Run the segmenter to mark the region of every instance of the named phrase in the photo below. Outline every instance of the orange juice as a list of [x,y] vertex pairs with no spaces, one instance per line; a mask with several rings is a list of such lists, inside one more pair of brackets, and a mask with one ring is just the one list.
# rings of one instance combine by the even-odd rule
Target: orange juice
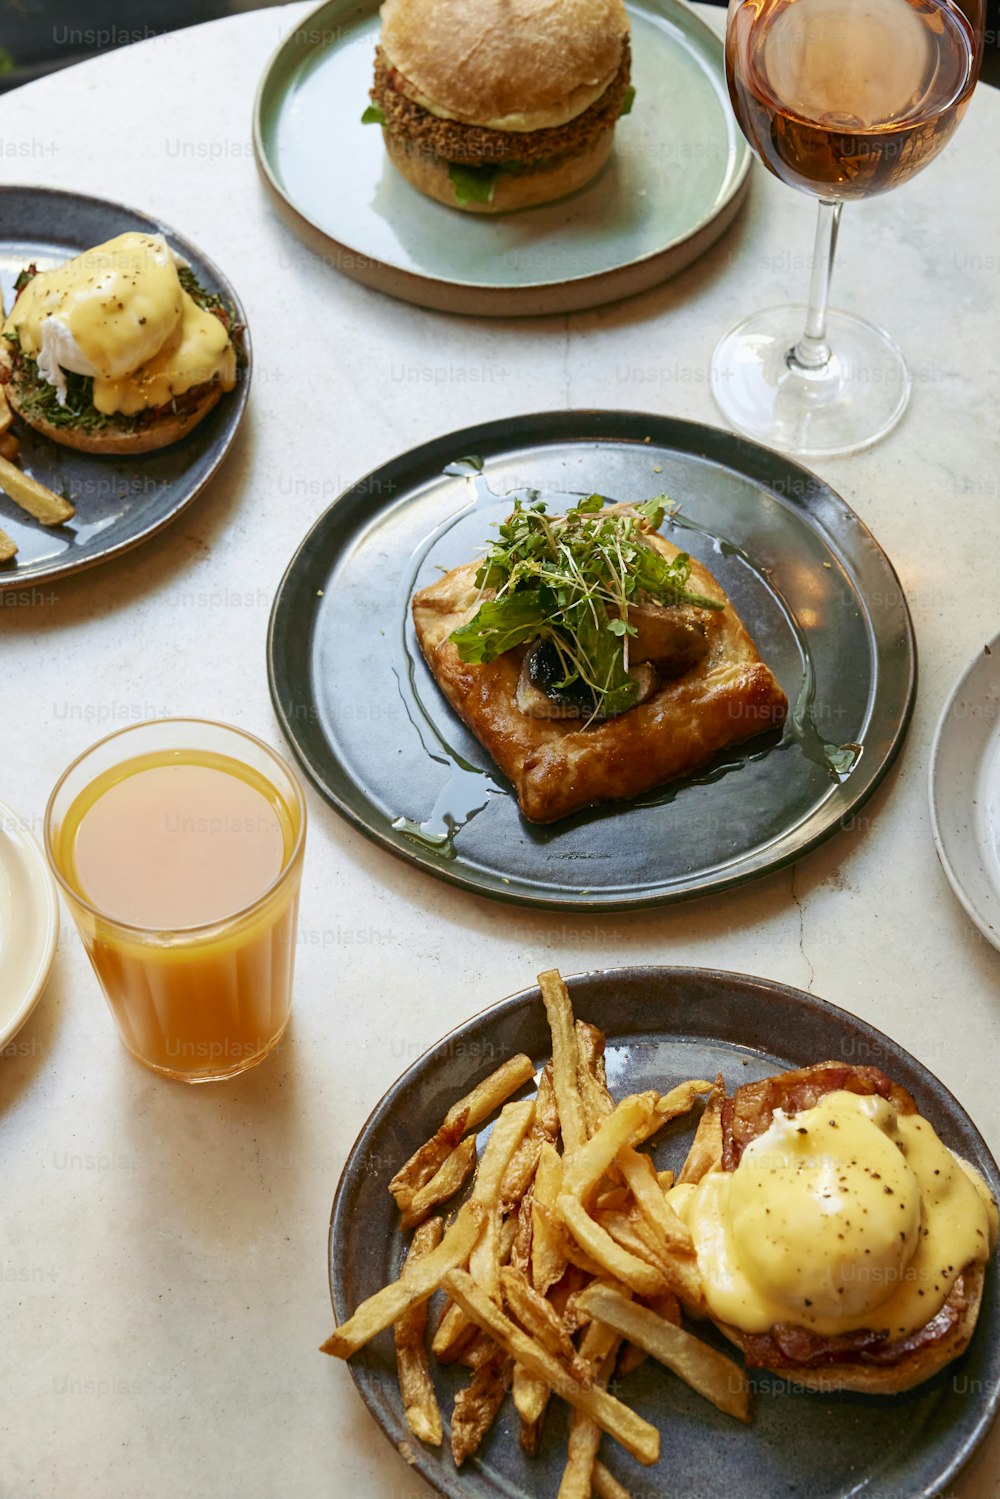
[[240,734],[239,759],[216,733],[201,741],[190,727],[176,743],[163,733],[168,722],[126,730],[103,743],[124,752],[134,736],[139,753],[88,765],[93,751],[71,768],[53,795],[46,828],[50,857],[126,1046],[145,1064],[170,1076],[197,1082],[231,1075],[262,1059],[278,1043],[289,1017],[304,820],[302,796],[283,761],[284,779],[259,756],[248,764],[247,746],[260,744]]

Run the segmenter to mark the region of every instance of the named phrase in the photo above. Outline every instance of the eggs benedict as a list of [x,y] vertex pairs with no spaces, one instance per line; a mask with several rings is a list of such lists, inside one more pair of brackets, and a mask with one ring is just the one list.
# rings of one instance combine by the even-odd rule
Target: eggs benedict
[[384,0],[371,105],[362,119],[381,124],[390,161],[416,189],[449,206],[480,213],[496,213],[551,201],[579,189],[596,175],[611,154],[616,123],[631,107],[629,24],[623,0],[430,0]]
[[744,1086],[720,1106],[717,1158],[697,1181],[683,1180],[668,1196],[692,1234],[709,1316],[743,1350],[748,1365],[766,1368],[812,1388],[894,1393],[923,1382],[965,1350],[976,1324],[986,1265],[997,1241],[997,1207],[980,1173],[946,1148],[909,1094],[875,1068],[825,1063]]
[[3,325],[0,343],[0,379],[5,383],[10,404],[27,424],[60,444],[92,453],[135,454],[165,447],[191,431],[236,383],[239,330],[232,308],[200,287],[187,264],[171,251],[162,235],[129,231],[46,272],[30,266],[17,278],[15,302]]

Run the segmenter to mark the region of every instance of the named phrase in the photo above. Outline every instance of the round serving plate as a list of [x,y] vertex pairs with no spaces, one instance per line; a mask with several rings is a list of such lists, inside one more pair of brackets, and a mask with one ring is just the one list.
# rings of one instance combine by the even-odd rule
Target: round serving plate
[[272,57],[259,87],[254,112],[255,151],[262,176],[281,212],[317,252],[354,279],[408,301],[446,311],[505,316],[573,311],[647,290],[690,264],[724,231],[736,214],[746,188],[751,154],[728,105],[722,42],[682,0],[638,0],[628,6],[632,30],[634,107],[617,125],[615,151],[606,168],[587,187],[559,202],[496,217],[461,212],[428,199],[409,185],[388,162],[379,127],[360,123],[367,104],[379,27],[378,0],[329,0],[303,18]]
[[[714,428],[641,412],[548,412],[505,419],[438,438],[385,464],[344,493],[316,523],[295,554],[275,597],[269,633],[268,665],[272,699],[284,733],[313,784],[350,823],[393,853],[461,888],[526,905],[587,910],[656,905],[730,887],[789,863],[847,825],[884,776],[904,739],[915,691],[917,657],[903,590],[887,559],[856,515],[828,485],[789,459]],[[509,785],[439,692],[415,641],[409,607],[414,590],[480,553],[518,494],[530,489],[548,497],[552,514],[590,492],[636,503],[665,492],[680,507],[679,524],[665,534],[710,566],[790,700],[784,735],[764,734],[719,757],[695,777],[629,803],[611,804],[541,827],[523,819]],[[456,462],[472,455],[482,472]]]
[[[918,1499],[943,1492],[987,1432],[1000,1402],[1000,1311],[995,1264],[988,1273],[976,1334],[963,1358],[926,1383],[892,1398],[805,1391],[771,1373],[750,1370],[751,1422],[745,1426],[718,1411],[649,1359],[616,1387],[616,1395],[663,1431],[660,1464],[642,1468],[608,1437],[600,1456],[631,1494],[690,1499],[737,1493],[745,1499],[798,1495],[816,1499]],[[661,1092],[685,1078],[723,1076],[728,1090],[773,1073],[827,1059],[877,1066],[909,1090],[944,1142],[979,1169],[997,1196],[1000,1173],[982,1137],[957,1100],[918,1060],[882,1033],[831,1004],[766,979],[700,968],[635,967],[582,973],[567,980],[575,1015],[606,1032],[608,1084],[615,1098],[653,1088]],[[405,1242],[388,1184],[396,1169],[437,1129],[448,1107],[507,1058],[524,1051],[541,1066],[551,1054],[551,1041],[538,989],[530,988],[471,1018],[415,1062],[379,1102],[351,1150],[334,1198],[329,1237],[331,1295],[338,1323],[400,1271]],[[448,1422],[455,1393],[469,1377],[461,1367],[431,1364],[447,1433],[441,1450],[419,1443],[407,1426],[396,1378],[392,1333],[387,1331],[351,1359],[349,1367],[362,1398],[386,1436],[439,1494],[458,1499],[555,1499],[566,1458],[566,1409],[553,1400],[538,1457],[529,1459],[519,1449],[516,1418],[506,1405],[478,1453],[456,1473],[448,1448]],[[694,1122],[683,1118],[665,1132],[653,1155],[658,1169],[675,1169],[684,1161]],[[711,1327],[699,1322],[697,1334],[732,1355],[733,1350]]]
[[243,347],[248,359],[235,388],[181,441],[158,451],[133,457],[92,455],[61,446],[17,423],[21,445],[17,465],[74,504],[77,514],[63,526],[43,527],[0,492],[0,527],[19,545],[16,557],[0,565],[0,589],[28,589],[112,558],[154,537],[197,497],[218,470],[235,438],[247,402],[251,369],[246,314],[233,288],[220,271],[196,246],[154,217],[120,204],[55,189],[11,186],[0,188],[0,284],[5,309],[11,309],[16,275],[32,262],[45,271],[121,233],[133,231],[160,234],[188,263],[202,287],[227,299],[244,327]]

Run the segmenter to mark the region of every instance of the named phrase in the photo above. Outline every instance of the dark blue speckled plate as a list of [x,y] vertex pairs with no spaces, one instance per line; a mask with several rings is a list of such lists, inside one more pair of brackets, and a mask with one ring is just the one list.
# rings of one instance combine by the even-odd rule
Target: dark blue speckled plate
[[[234,439],[246,405],[251,365],[249,333],[244,331],[243,344],[248,360],[235,391],[228,393],[192,432],[170,448],[133,458],[91,455],[60,446],[17,423],[21,444],[19,465],[40,481],[71,500],[77,512],[64,526],[44,528],[0,492],[0,527],[19,545],[17,557],[0,565],[0,590],[47,583],[77,569],[92,566],[150,539],[195,499],[219,468]],[[163,234],[169,245],[187,260],[201,285],[229,300],[244,326],[247,318],[235,291],[216,266],[191,243],[158,220],[131,208],[74,193],[43,188],[2,186],[0,190],[0,282],[5,310],[12,306],[14,281],[20,270],[33,261],[46,270],[121,233],[135,230]]]
[[[708,1499],[737,1494],[742,1499],[885,1499],[940,1495],[987,1432],[1000,1400],[1000,1314],[995,1271],[988,1276],[977,1332],[967,1353],[930,1382],[904,1395],[881,1398],[796,1391],[771,1373],[753,1375],[752,1423],[748,1428],[722,1415],[650,1360],[623,1382],[616,1393],[664,1431],[660,1464],[643,1469],[606,1436],[601,1457],[633,1496]],[[913,1092],[921,1109],[947,1144],[975,1165],[1000,1195],[1000,1172],[978,1131],[952,1094],[918,1061],[878,1031],[830,1004],[764,979],[712,970],[652,967],[597,971],[568,979],[576,1014],[606,1032],[609,1083],[616,1096],[721,1071],[729,1088],[783,1069],[830,1058],[878,1065]],[[399,1272],[403,1243],[387,1184],[396,1169],[436,1128],[451,1102],[510,1055],[523,1050],[542,1063],[551,1052],[539,991],[533,987],[476,1016],[425,1054],[394,1085],[368,1120],[347,1161],[333,1204],[329,1243],[332,1299],[338,1321]],[[394,1446],[405,1443],[414,1465],[438,1493],[457,1499],[555,1499],[565,1459],[566,1408],[553,1401],[539,1458],[527,1459],[518,1448],[516,1415],[509,1398],[480,1452],[457,1474],[448,1451],[421,1446],[406,1426],[396,1382],[391,1333],[384,1333],[351,1361],[350,1368],[363,1400]],[[681,1120],[656,1151],[659,1168],[678,1166],[687,1152],[692,1127]],[[435,1370],[445,1421],[465,1370]]]

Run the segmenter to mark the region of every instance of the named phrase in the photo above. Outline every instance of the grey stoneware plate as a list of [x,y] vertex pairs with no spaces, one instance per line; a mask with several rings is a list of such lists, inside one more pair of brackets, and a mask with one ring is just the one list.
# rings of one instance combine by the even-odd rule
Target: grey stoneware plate
[[[581,411],[509,418],[435,440],[384,465],[344,493],[314,525],[287,569],[272,610],[268,647],[272,700],[285,735],[313,784],[349,822],[387,849],[458,887],[526,905],[589,910],[654,905],[728,887],[790,862],[846,826],[887,771],[905,735],[915,690],[915,647],[905,599],[891,566],[857,516],[828,486],[787,458],[715,428],[642,413]],[[415,642],[408,604],[415,589],[481,552],[518,493],[540,491],[553,513],[594,491],[617,500],[642,501],[663,492],[683,508],[666,534],[711,567],[788,695],[791,710],[783,733],[766,733],[721,756],[693,778],[631,802],[592,810],[543,828],[524,821],[506,781],[439,692]]]
[[[61,527],[42,527],[0,492],[0,527],[19,545],[17,557],[0,565],[0,589],[27,589],[111,558],[153,537],[199,494],[220,466],[235,437],[247,401],[251,366],[249,332],[243,331],[243,347],[248,358],[237,385],[187,437],[162,451],[131,458],[84,454],[56,444],[17,423],[21,444],[18,466],[73,502],[77,515]],[[245,329],[246,317],[236,293],[217,267],[190,242],[159,221],[139,211],[99,199],[47,188],[0,186],[0,281],[5,309],[11,309],[15,277],[31,261],[46,270],[123,232],[140,231],[163,234],[169,245],[188,261],[200,284],[230,301]]]
[[581,191],[556,203],[497,217],[463,213],[420,195],[389,165],[379,127],[359,122],[368,103],[378,29],[378,0],[330,0],[304,18],[278,49],[264,73],[253,112],[257,164],[279,210],[312,249],[348,275],[405,300],[447,311],[501,316],[562,312],[593,306],[648,289],[690,264],[723,232],[736,214],[746,187],[751,156],[728,103],[722,42],[681,0],[636,0],[629,8],[633,39],[633,78],[637,91],[633,112],[617,124],[615,153],[604,171]]
[[[995,1264],[988,1275],[977,1331],[965,1355],[931,1381],[906,1394],[886,1398],[798,1391],[773,1373],[751,1371],[752,1423],[747,1427],[724,1416],[651,1360],[622,1382],[616,1393],[664,1433],[660,1464],[643,1469],[606,1436],[601,1458],[632,1495],[695,1499],[737,1494],[743,1499],[883,1499],[939,1495],[953,1479],[990,1426],[1000,1399],[1000,1315]],[[921,1063],[883,1034],[831,1004],[765,979],[697,968],[639,967],[586,973],[567,980],[576,1015],[606,1031],[609,1086],[615,1097],[722,1072],[728,1089],[790,1067],[828,1059],[879,1066],[907,1088],[946,1144],[975,1165],[998,1194],[1000,1175],[984,1141],[956,1099]],[[450,1104],[512,1054],[525,1051],[541,1065],[552,1051],[539,991],[533,987],[472,1018],[416,1061],[380,1101],[351,1150],[334,1198],[329,1241],[331,1293],[337,1322],[399,1272],[404,1244],[387,1183],[401,1163],[435,1131]],[[509,1398],[479,1453],[456,1473],[446,1433],[443,1451],[424,1446],[409,1433],[398,1392],[391,1331],[370,1343],[348,1365],[361,1395],[380,1427],[438,1493],[457,1499],[555,1499],[566,1456],[566,1407],[553,1400],[539,1457],[525,1458],[518,1447],[516,1416]],[[694,1120],[682,1120],[659,1136],[654,1155],[658,1169],[677,1168],[688,1151]],[[436,1366],[434,1375],[446,1425],[465,1371]],[[733,1355],[732,1347],[702,1323],[698,1334]]]
[[935,845],[943,868],[961,904],[982,933],[993,945],[1000,948],[1000,635],[988,642],[963,674],[942,711],[933,743],[930,773],[930,809]]

